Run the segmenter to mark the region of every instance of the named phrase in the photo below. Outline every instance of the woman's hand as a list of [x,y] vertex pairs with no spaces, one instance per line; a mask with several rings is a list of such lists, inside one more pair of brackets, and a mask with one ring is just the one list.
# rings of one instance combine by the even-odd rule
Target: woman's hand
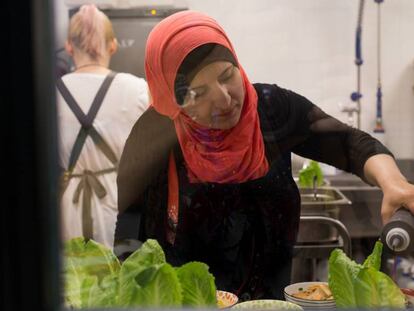
[[382,219],[384,224],[388,222],[396,210],[401,207],[404,207],[408,209],[414,214],[414,185],[410,184],[405,180],[399,180],[391,181],[387,182],[385,186],[381,188],[384,195],[381,208],[381,213]]
[[384,154],[380,154],[371,157],[367,160],[364,166],[364,173],[367,180],[369,182],[380,187],[384,195],[381,208],[381,215],[383,224],[387,223],[398,208],[404,207],[410,210],[414,215],[414,185],[409,184],[398,168],[394,160],[391,156]]

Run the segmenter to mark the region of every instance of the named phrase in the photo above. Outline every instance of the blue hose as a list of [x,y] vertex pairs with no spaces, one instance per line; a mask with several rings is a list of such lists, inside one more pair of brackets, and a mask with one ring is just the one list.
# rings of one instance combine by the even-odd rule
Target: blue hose
[[377,108],[376,115],[376,126],[374,130],[375,133],[384,133],[385,131],[383,127],[382,120],[382,93],[381,86],[378,86],[376,95],[377,99],[376,108]]
[[355,63],[357,67],[357,90],[351,94],[351,100],[355,102],[357,106],[355,111],[357,112],[357,128],[360,128],[361,123],[360,119],[360,115],[361,107],[360,100],[362,96],[361,89],[361,65],[363,64],[362,53],[362,46],[361,42],[362,34],[362,22],[363,12],[365,0],[360,0],[359,4],[358,17],[357,25],[356,29],[355,48]]
[[361,41],[362,31],[362,26],[360,25],[358,25],[356,33],[356,46],[355,44],[356,50],[356,56],[355,63],[357,66],[361,66],[363,64],[362,53]]

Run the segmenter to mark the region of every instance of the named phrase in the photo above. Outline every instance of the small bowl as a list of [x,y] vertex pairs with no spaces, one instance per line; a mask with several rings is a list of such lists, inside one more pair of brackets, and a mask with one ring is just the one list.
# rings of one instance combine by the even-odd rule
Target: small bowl
[[220,309],[228,308],[233,306],[234,305],[238,302],[238,297],[234,294],[226,291],[218,290],[216,291],[217,307]]
[[286,301],[279,300],[263,299],[261,300],[254,300],[242,302],[235,305],[230,309],[235,310],[286,310],[299,311],[303,311],[303,308],[297,304]]
[[284,292],[285,299],[290,302],[295,303],[301,306],[306,309],[334,309],[336,306],[334,299],[322,300],[315,300],[300,298],[293,296],[293,294],[303,291],[314,285],[322,285],[320,284],[328,285],[328,282],[300,282],[302,283],[297,283],[289,285],[290,286],[285,287]]
[[405,296],[410,307],[414,306],[414,289],[406,288],[400,288],[400,289],[403,293]]

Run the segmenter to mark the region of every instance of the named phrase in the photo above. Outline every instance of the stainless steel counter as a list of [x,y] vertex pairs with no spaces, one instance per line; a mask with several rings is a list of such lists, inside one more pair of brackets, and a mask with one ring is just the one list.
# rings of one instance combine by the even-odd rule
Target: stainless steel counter
[[[358,177],[344,172],[333,176],[325,176],[329,186],[338,189],[352,204],[340,204],[339,211],[338,220],[345,225],[352,241],[352,258],[360,261],[368,256],[372,250],[372,245],[379,237],[381,232],[382,226],[380,211],[383,196],[380,189],[367,184]],[[293,261],[292,280],[296,282],[308,280],[316,280],[327,281],[327,259],[331,250],[329,244],[318,247],[314,246],[299,245],[298,249],[295,249],[295,257]],[[397,164],[404,175],[410,182],[414,183],[414,160],[397,160]],[[311,253],[308,254],[306,247],[310,248]]]
[[339,219],[348,229],[352,238],[373,237],[379,236],[382,226],[380,211],[382,199],[382,193],[380,189],[367,184],[358,177],[354,175],[346,173],[326,177],[331,186],[339,189],[353,204],[341,208],[339,215]]
[[[383,195],[379,188],[367,184],[358,177],[346,172],[331,176],[325,176],[331,186],[339,189],[353,204],[341,208],[339,216],[339,220],[344,223],[350,233],[352,238],[379,237],[382,227],[382,222],[380,212]],[[403,174],[410,182],[414,183],[414,159],[397,159],[397,164]]]

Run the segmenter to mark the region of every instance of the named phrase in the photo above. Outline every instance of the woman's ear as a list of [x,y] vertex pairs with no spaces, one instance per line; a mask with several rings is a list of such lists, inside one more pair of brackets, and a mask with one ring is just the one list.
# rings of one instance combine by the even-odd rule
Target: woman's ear
[[116,54],[116,52],[118,48],[118,42],[116,38],[114,38],[110,43],[109,50],[109,54],[112,56],[115,52]]
[[67,40],[65,42],[65,49],[68,54],[72,57],[73,57],[74,51],[72,44]]

